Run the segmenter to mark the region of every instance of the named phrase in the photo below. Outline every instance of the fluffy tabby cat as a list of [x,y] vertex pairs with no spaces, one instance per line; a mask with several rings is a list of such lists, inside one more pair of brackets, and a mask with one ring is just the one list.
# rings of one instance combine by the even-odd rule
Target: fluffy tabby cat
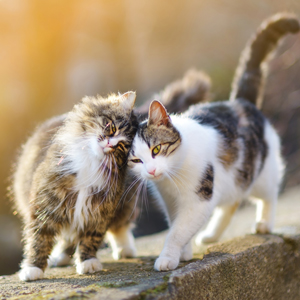
[[[135,256],[135,250],[132,244],[133,237],[130,228],[128,215],[124,211],[131,213],[131,207],[128,211],[123,205],[118,205],[124,190],[127,156],[138,125],[137,117],[132,112],[136,97],[134,91],[121,95],[111,95],[107,98],[100,98],[86,97],[67,114],[51,119],[40,126],[26,143],[20,156],[14,178],[14,193],[18,212],[22,215],[24,223],[24,258],[19,275],[20,279],[26,281],[39,279],[43,277],[43,272],[47,265],[47,259],[53,247],[56,237],[60,237],[59,248],[67,248],[78,244],[76,266],[78,274],[91,273],[101,270],[101,263],[96,257],[96,252],[102,241],[108,228],[115,240],[114,247],[120,247],[126,252],[125,256]],[[64,253],[58,250],[58,256],[54,255],[54,259],[62,260],[59,255]],[[131,204],[127,202],[125,206]]]
[[274,16],[262,24],[257,33],[250,41],[243,54],[234,83],[230,101],[194,105],[181,115],[169,115],[163,105],[158,101],[152,101],[149,110],[149,119],[140,124],[130,152],[129,164],[134,174],[138,175],[144,180],[151,180],[156,190],[158,199],[163,198],[162,205],[165,209],[170,225],[170,230],[167,236],[163,250],[156,261],[154,267],[158,271],[171,270],[177,267],[180,260],[188,260],[192,259],[191,239],[206,222],[216,209],[206,230],[197,237],[197,243],[217,241],[228,224],[241,199],[250,195],[258,199],[257,206],[256,233],[269,233],[273,228],[276,203],[284,168],[280,152],[279,137],[268,121],[256,107],[261,91],[261,83],[265,74],[262,64],[284,34],[299,32],[299,22],[294,15],[280,14]]

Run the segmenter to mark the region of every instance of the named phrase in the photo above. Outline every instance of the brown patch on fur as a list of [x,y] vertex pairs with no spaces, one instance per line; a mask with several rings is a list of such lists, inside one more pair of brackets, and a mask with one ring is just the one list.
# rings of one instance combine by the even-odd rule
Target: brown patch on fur
[[225,145],[223,151],[222,149],[222,153],[219,154],[219,158],[221,162],[225,168],[229,168],[236,160],[238,156],[238,148],[236,144],[237,143],[231,143],[233,144],[229,146]]
[[213,194],[214,176],[214,169],[212,165],[210,164],[209,163],[201,179],[199,187],[196,190],[196,192],[199,196],[201,200],[206,200],[206,201],[210,200]]

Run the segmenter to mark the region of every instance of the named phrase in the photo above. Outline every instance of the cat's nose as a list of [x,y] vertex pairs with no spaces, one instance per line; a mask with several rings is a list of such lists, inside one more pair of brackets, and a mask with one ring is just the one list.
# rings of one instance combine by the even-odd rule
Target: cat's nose
[[148,173],[154,176],[155,176],[155,174],[156,168],[155,168],[151,170],[148,170]]

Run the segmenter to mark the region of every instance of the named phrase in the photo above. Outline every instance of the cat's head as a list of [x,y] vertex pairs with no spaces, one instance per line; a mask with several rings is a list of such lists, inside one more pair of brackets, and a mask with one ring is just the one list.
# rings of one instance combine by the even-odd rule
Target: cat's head
[[174,154],[181,144],[181,137],[179,132],[173,125],[171,120],[164,106],[158,101],[154,100],[150,105],[149,110],[148,119],[140,124],[132,145],[128,160],[128,164],[134,173],[140,176],[144,179],[158,180],[162,178],[171,176],[174,171],[173,167],[175,163],[176,157]]
[[68,153],[76,159],[76,156],[81,156],[80,159],[86,158],[89,160],[94,158],[98,160],[102,160],[106,157],[111,157],[113,156],[119,166],[125,163],[131,146],[132,141],[135,135],[138,125],[137,119],[132,112],[136,97],[136,92],[128,92],[122,95],[117,95],[113,94],[105,98],[99,96],[95,97],[85,97],[79,104],[75,105],[73,109],[68,115],[63,132],[60,133],[60,138],[66,146]]

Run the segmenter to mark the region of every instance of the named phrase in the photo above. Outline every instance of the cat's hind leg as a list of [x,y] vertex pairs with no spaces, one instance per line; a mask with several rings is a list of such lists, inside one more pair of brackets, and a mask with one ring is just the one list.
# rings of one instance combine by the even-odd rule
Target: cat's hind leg
[[139,213],[139,209],[136,205],[136,202],[134,201],[135,191],[135,186],[126,195],[122,203],[120,203],[115,213],[115,215],[108,229],[107,234],[108,239],[110,244],[112,248],[112,255],[115,260],[122,258],[127,258],[136,257],[136,251],[134,237],[132,231],[134,225],[134,221],[137,217]]
[[280,154],[280,145],[278,136],[270,126],[266,126],[266,139],[268,143],[268,155],[265,160],[263,167],[258,177],[254,183],[250,195],[257,200],[256,222],[255,229],[256,233],[266,234],[272,232],[274,225],[277,202],[280,186],[284,171],[284,164]]
[[76,247],[75,243],[74,242],[67,239],[62,236],[57,242],[48,260],[48,266],[51,267],[57,267],[69,265],[71,263],[72,257],[75,251]]
[[128,224],[118,228],[111,227],[107,233],[107,236],[110,244],[112,248],[112,255],[115,260],[117,260],[121,258],[126,258],[135,257],[136,255],[136,250],[134,241],[134,237],[132,233],[131,228],[133,227],[132,224]]
[[256,199],[256,207],[257,205],[256,217],[255,232],[258,234],[267,234],[272,232],[274,226],[276,207],[277,199],[273,198],[270,202],[270,200]]
[[196,245],[200,245],[204,243],[210,243],[217,242],[221,236],[222,234],[229,224],[232,218],[232,217],[239,205],[239,202],[235,202],[234,204],[216,207],[210,220],[205,230],[199,233],[197,236],[195,241]]
[[267,234],[272,232],[274,225],[275,221],[275,217],[277,202],[279,187],[276,183],[274,185],[263,177],[259,177],[253,188],[251,193],[251,197],[254,198],[256,205],[256,218],[255,227],[254,231],[259,234]]

